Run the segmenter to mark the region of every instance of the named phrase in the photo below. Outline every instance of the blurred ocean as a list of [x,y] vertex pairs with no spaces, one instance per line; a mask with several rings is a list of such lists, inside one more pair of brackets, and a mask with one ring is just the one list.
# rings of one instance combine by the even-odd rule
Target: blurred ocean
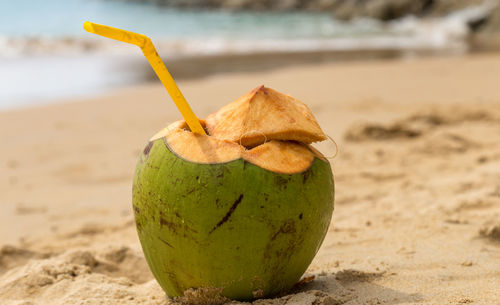
[[477,7],[458,12],[444,18],[433,20],[421,20],[411,17],[385,24],[372,20],[358,20],[346,23],[333,19],[330,14],[297,12],[283,13],[203,11],[182,11],[126,1],[86,0],[26,0],[22,1],[0,0],[0,109],[14,108],[44,103],[68,97],[81,97],[96,94],[122,85],[144,81],[146,72],[137,70],[137,62],[145,63],[141,52],[135,47],[89,34],[82,29],[83,22],[87,20],[142,33],[150,37],[168,66],[168,61],[188,57],[264,53],[270,52],[283,53],[327,51],[386,50],[452,50],[463,53],[467,47],[468,21],[485,13],[485,7]]

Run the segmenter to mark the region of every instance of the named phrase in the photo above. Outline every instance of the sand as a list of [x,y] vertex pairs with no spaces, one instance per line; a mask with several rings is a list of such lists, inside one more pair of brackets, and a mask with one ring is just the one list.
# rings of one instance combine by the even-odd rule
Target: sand
[[[336,204],[331,226],[322,247],[305,275],[307,279],[287,295],[272,299],[255,301],[256,304],[500,304],[500,54],[461,57],[296,66],[257,73],[234,73],[183,81],[179,84],[199,116],[205,116],[260,84],[288,93],[308,104],[317,117],[323,129],[337,141],[341,152],[331,161],[336,179]],[[131,180],[137,157],[149,137],[179,116],[160,84],[122,89],[98,98],[0,113],[0,304],[170,304],[148,269],[136,235],[131,206]],[[326,154],[333,152],[333,147],[326,145]]]

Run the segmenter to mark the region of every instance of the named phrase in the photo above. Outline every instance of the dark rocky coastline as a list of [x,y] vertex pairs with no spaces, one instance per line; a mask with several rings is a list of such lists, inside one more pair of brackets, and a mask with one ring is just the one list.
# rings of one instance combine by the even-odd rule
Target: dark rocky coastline
[[414,15],[418,17],[435,17],[444,16],[458,10],[488,2],[494,5],[495,1],[499,3],[496,8],[491,10],[491,13],[483,19],[472,25],[473,30],[484,30],[488,32],[493,32],[500,31],[500,1],[496,0],[278,0],[166,0],[123,0],[121,1],[145,2],[163,6],[185,9],[219,9],[233,11],[249,10],[258,11],[312,11],[331,12],[334,17],[341,20],[348,20],[361,17],[372,18],[384,21],[388,21],[404,17],[410,15]]
[[299,10],[316,11],[330,11],[341,19],[348,19],[363,16],[384,20],[389,20],[402,17],[409,14],[424,15],[443,15],[458,9],[461,9],[469,6],[483,3],[483,0],[277,0],[166,0],[124,0],[129,1],[147,2],[163,6],[194,9],[195,8],[223,9],[230,10],[285,11]]

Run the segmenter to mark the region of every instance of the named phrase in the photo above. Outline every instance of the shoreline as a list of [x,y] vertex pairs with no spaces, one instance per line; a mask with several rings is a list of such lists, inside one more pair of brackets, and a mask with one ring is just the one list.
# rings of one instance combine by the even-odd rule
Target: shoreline
[[[309,65],[332,64],[358,62],[365,62],[385,60],[401,60],[407,58],[425,58],[455,56],[467,56],[467,54],[459,50],[450,49],[446,50],[422,49],[408,49],[385,48],[381,49],[367,49],[330,51],[332,50],[320,51],[282,52],[258,52],[250,54],[226,54],[178,58],[168,62],[168,68],[177,79],[187,80],[201,78],[219,74],[232,73],[265,71],[287,67],[291,67]],[[155,80],[156,76],[152,73],[149,73],[149,80]],[[495,49],[490,52],[496,52]]]
[[[5,80],[0,74],[0,79],[8,84],[14,82],[18,85],[9,87],[0,96],[0,111],[7,111],[11,109],[22,109],[61,102],[74,99],[88,99],[132,86],[159,82],[151,67],[138,51],[133,49],[125,55],[88,55],[84,57],[65,56],[61,58],[53,56],[19,60],[24,72],[16,71],[5,74]],[[327,51],[273,52],[259,52],[248,54],[225,54],[190,56],[169,58],[168,54],[160,54],[174,78],[179,81],[185,81],[242,73],[258,73],[264,71],[270,72],[291,67],[315,66],[386,61],[399,61],[448,58],[488,55],[497,53],[497,49],[487,47],[478,43],[478,47],[472,48],[470,52],[453,49],[394,49],[394,48]],[[50,68],[50,73],[57,73],[57,78],[40,79],[37,73],[30,73],[32,69],[43,71]],[[26,86],[31,86],[24,97],[15,97],[14,92]],[[50,91],[62,86],[66,88],[56,95]],[[9,106],[9,99],[20,105],[15,107]],[[15,64],[11,63],[12,69],[17,69]],[[80,71],[77,75],[73,71]],[[8,70],[8,66],[3,66]]]
[[[402,50],[396,49],[376,50],[343,51],[287,52],[283,53],[275,52],[270,52],[246,54],[231,54],[177,58],[166,61],[167,67],[176,80],[182,82],[201,81],[215,77],[229,77],[243,73],[254,75],[262,72],[275,73],[289,69],[309,69],[320,68],[324,66],[341,68],[351,65],[378,65],[382,63],[393,65],[423,61],[431,61],[465,60],[473,58],[494,57],[500,54],[500,49],[488,47],[479,41],[473,47],[470,52],[464,53],[453,50]],[[68,103],[81,102],[114,95],[118,92],[135,88],[162,86],[156,75],[147,62],[140,54],[135,54],[131,60],[130,54],[110,64],[114,73],[123,73],[129,77],[129,82],[113,84],[107,88],[84,94],[80,93],[72,97],[63,96],[40,99],[15,107],[0,108],[0,114],[27,110],[34,108],[42,108],[61,105]],[[103,63],[102,59],[96,63]]]

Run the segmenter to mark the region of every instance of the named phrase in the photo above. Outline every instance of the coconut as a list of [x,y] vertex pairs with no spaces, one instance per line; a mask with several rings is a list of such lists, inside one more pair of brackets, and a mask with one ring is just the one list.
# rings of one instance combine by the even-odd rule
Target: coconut
[[327,232],[333,210],[334,184],[330,163],[309,144],[326,138],[307,106],[292,97],[261,86],[209,116],[206,121],[200,120],[208,135],[193,134],[183,121],[175,122],[152,137],[139,159],[133,182],[133,204],[138,234],[148,263],[155,277],[168,296],[177,297],[195,289],[214,292],[219,297],[241,300],[272,296],[288,290],[298,282],[317,252]]

